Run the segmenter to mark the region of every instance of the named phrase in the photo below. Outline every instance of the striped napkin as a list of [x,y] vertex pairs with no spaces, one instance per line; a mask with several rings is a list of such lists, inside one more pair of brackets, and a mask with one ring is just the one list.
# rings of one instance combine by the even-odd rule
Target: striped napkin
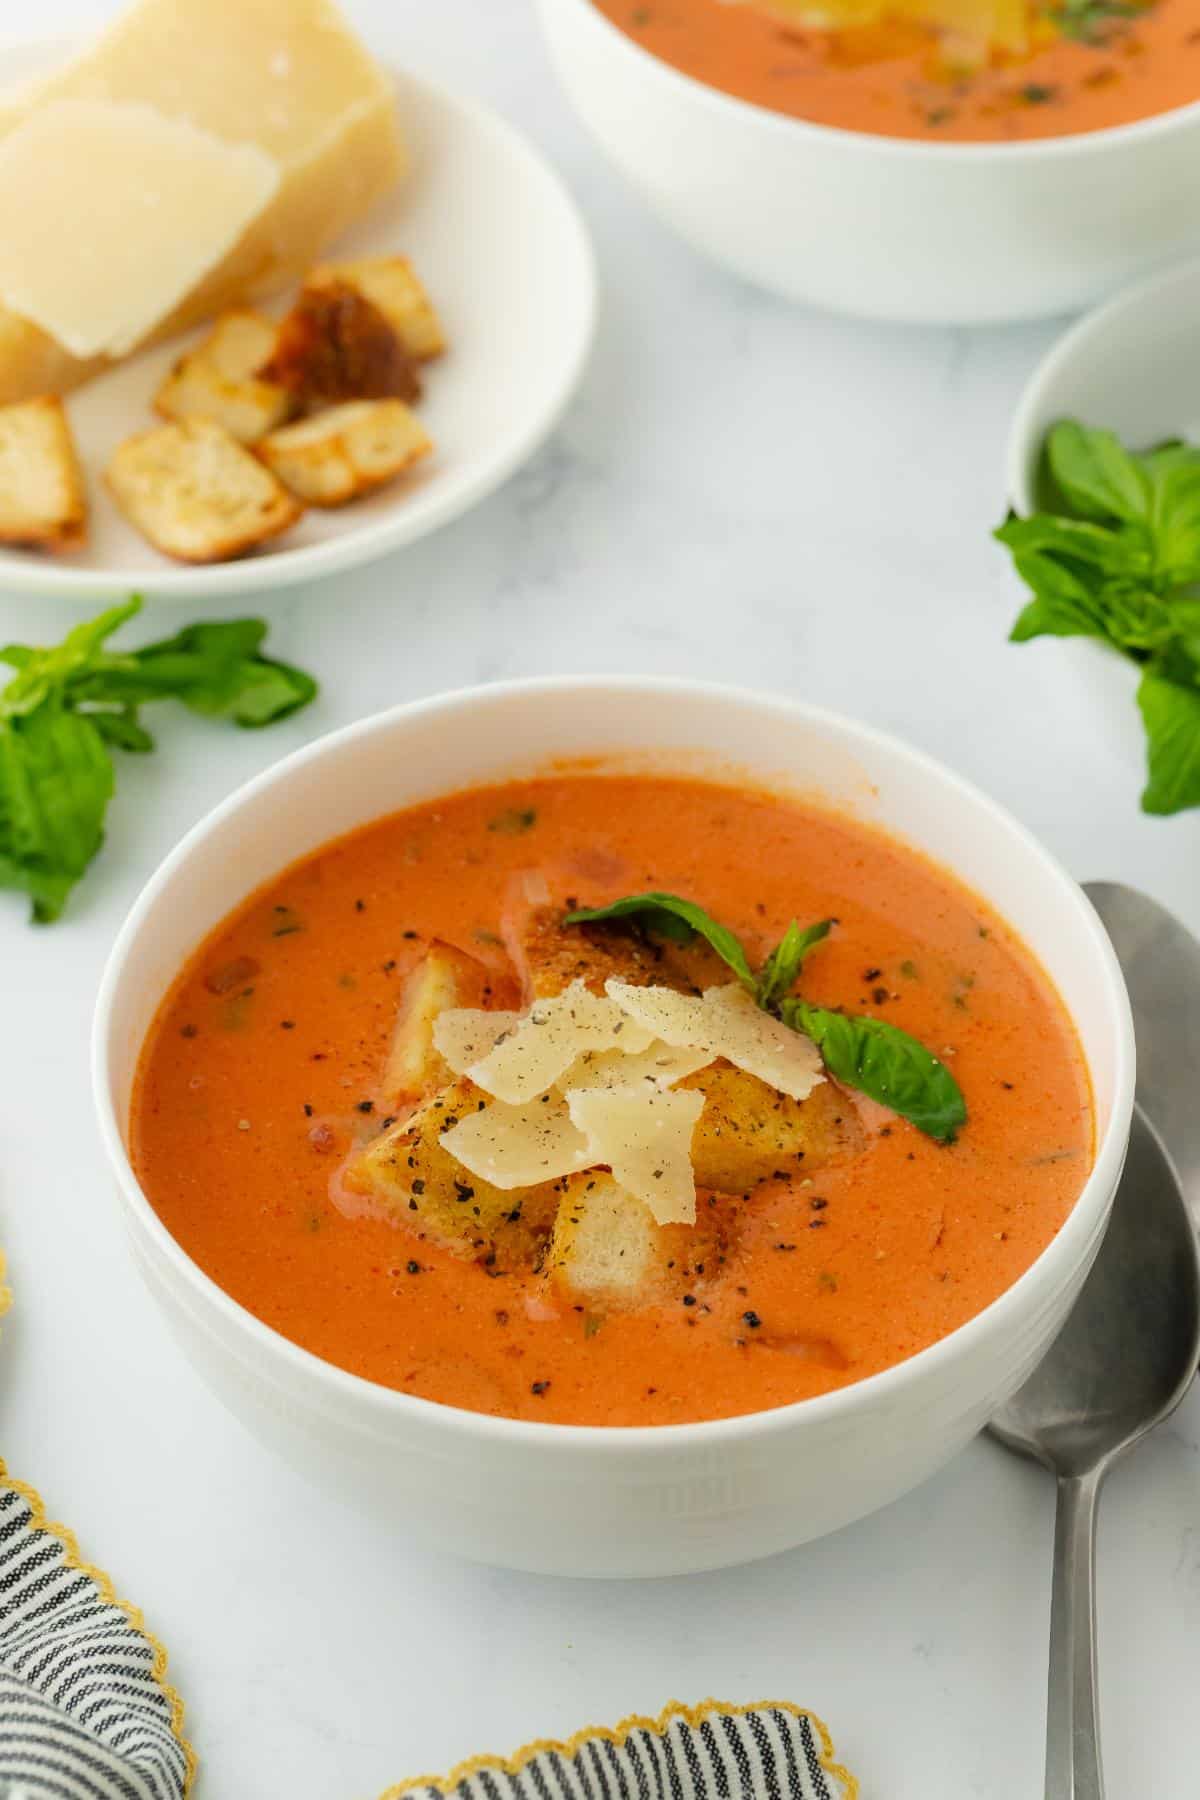
[[[183,1800],[192,1786],[197,1760],[183,1733],[183,1702],[167,1680],[167,1652],[147,1631],[140,1613],[117,1597],[106,1574],[84,1562],[69,1531],[48,1521],[38,1494],[10,1476],[0,1460],[0,1800]],[[507,1758],[479,1757],[440,1777],[421,1777],[390,1788],[382,1800],[411,1795],[427,1800],[644,1800],[856,1800],[857,1782],[835,1762],[829,1734],[818,1718],[786,1702],[743,1707],[708,1701],[692,1709],[672,1704],[659,1718],[630,1718],[614,1729],[588,1728],[565,1743],[537,1742]],[[0,1256],[0,1312],[7,1299]]]

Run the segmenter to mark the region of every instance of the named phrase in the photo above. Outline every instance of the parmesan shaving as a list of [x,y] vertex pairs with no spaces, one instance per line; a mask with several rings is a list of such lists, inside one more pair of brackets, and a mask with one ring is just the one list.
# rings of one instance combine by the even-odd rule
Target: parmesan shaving
[[565,1101],[547,1095],[529,1105],[517,1107],[498,1102],[468,1115],[440,1137],[441,1146],[472,1174],[503,1190],[531,1187],[587,1168],[594,1160],[587,1139],[573,1123]]
[[598,1052],[587,1051],[577,1059],[558,1084],[562,1091],[625,1088],[638,1089],[645,1085],[660,1089],[669,1088],[709,1065],[714,1059],[707,1051],[673,1047],[656,1040],[645,1050],[635,1055],[619,1051]]
[[500,1010],[490,1011],[467,1008],[446,1008],[437,1015],[432,1028],[434,1047],[455,1075],[464,1075],[470,1067],[485,1058],[505,1036],[518,1025],[522,1017],[520,1013]]
[[690,1153],[693,1131],[706,1102],[699,1091],[669,1092],[645,1086],[634,1090],[622,1088],[567,1091],[566,1099],[572,1121],[588,1141],[591,1162],[609,1166],[616,1181],[647,1206],[657,1224],[696,1222],[696,1193]]
[[707,1052],[709,1061],[720,1057],[796,1100],[804,1100],[824,1077],[820,1054],[812,1041],[763,1011],[739,984],[710,988],[700,998],[657,987],[640,987],[612,978],[606,984],[607,994],[637,1023],[673,1047]]
[[463,1071],[480,1089],[514,1106],[534,1099],[554,1086],[583,1052],[626,1049],[633,1055],[649,1047],[655,1033],[634,1023],[613,999],[593,993],[578,980],[561,995],[536,1001],[530,1009],[484,1056]]

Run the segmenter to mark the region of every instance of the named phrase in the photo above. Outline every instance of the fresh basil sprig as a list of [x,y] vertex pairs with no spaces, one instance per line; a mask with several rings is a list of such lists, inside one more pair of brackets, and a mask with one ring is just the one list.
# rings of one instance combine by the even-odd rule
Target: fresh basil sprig
[[36,922],[53,922],[103,843],[105,815],[116,784],[110,748],[142,753],[153,750],[154,739],[141,722],[140,709],[145,703],[174,698],[198,713],[227,718],[248,729],[268,725],[310,703],[318,689],[307,673],[260,654],[267,627],[258,619],[202,623],[138,650],[117,653],[105,647],[112,634],[140,610],[141,600],[133,598],[70,631],[60,644],[47,648],[13,644],[0,649],[0,662],[16,671],[0,694],[0,885],[29,895]]
[[854,1016],[810,1004],[791,993],[807,955],[829,935],[833,921],[826,919],[802,929],[795,919],[756,976],[737,936],[694,903],[659,891],[622,899],[604,908],[574,910],[565,915],[564,925],[633,921],[648,932],[684,944],[701,935],[738,976],[760,1007],[815,1042],[827,1067],[840,1082],[880,1102],[940,1142],[951,1142],[967,1120],[965,1100],[949,1070],[917,1040],[892,1024],[867,1016]]
[[1009,517],[994,535],[1010,549],[1016,570],[1033,593],[1010,634],[1017,643],[1044,636],[1096,638],[1134,661],[1143,671],[1137,698],[1146,730],[1149,778],[1140,803],[1146,813],[1169,814],[1200,804],[1200,562],[1200,448],[1173,441],[1141,455],[1128,451],[1113,434],[1068,420],[1053,426],[1046,440],[1042,476],[1047,508],[1027,518]]

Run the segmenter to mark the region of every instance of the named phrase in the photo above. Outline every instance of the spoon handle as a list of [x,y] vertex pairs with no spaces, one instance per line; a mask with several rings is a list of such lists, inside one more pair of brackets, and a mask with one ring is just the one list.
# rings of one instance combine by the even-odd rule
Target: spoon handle
[[1098,1468],[1081,1477],[1061,1478],[1058,1484],[1055,1541],[1047,1721],[1046,1800],[1104,1800],[1098,1724],[1095,1601],[1095,1530],[1097,1501],[1103,1472]]

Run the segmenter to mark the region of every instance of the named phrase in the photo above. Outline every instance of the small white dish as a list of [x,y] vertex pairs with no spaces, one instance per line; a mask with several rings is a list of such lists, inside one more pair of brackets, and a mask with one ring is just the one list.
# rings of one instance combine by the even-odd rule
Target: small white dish
[[[1037,475],[1047,431],[1059,420],[1074,418],[1089,426],[1107,428],[1134,450],[1174,437],[1200,438],[1200,260],[1192,260],[1134,285],[1082,319],[1060,338],[1035,371],[1022,396],[1010,427],[1006,455],[1006,484],[1010,505],[1022,516],[1037,510]],[[1146,748],[1135,701],[1138,672],[1132,661],[1098,642],[1069,645],[1073,654],[1063,665],[1081,670],[1103,717],[1105,732],[1126,765],[1144,771]]]
[[[146,887],[116,941],[98,998],[93,1043],[94,1090],[101,1132],[137,1261],[190,1361],[262,1443],[406,1536],[479,1561],[549,1573],[623,1578],[674,1574],[750,1561],[833,1531],[916,1486],[967,1442],[1034,1367],[1060,1327],[1100,1244],[1129,1137],[1135,1049],[1128,999],[1112,945],[1081,889],[1013,818],[946,768],[871,727],[783,699],[670,679],[565,678],[494,685],[414,702],[349,727],[289,757],[226,800],[185,838]],[[1097,1148],[1093,1170],[1063,1227],[1026,1273],[990,1306],[933,1346],[882,1373],[829,1394],[758,1414],[686,1425],[613,1429],[515,1421],[432,1403],[350,1375],[284,1339],[222,1291],[171,1235],[141,1188],[127,1152],[127,1122],[136,1063],[151,1020],[185,958],[245,896],[296,859],[372,818],[468,785],[531,773],[582,756],[628,771],[630,766],[714,776],[811,796],[894,833],[953,870],[1014,926],[1055,983],[1078,1031],[1095,1096]]]
[[[0,547],[0,589],[86,600],[134,591],[163,600],[214,598],[304,582],[379,557],[443,525],[479,501],[527,459],[554,427],[581,375],[593,334],[596,286],[591,246],[575,206],[556,174],[494,113],[414,74],[396,72],[397,104],[413,167],[396,192],[335,249],[338,254],[403,253],[411,258],[444,320],[451,349],[425,371],[425,394],[417,409],[436,445],[436,454],[409,477],[341,510],[310,510],[289,534],[255,554],[227,564],[177,565],[154,550],[124,521],[103,486],[102,471],[120,440],[155,423],[151,400],[167,369],[192,339],[185,337],[147,351],[69,395],[66,402],[89,482],[92,511],[91,543],[79,554],[56,558]],[[7,51],[2,65],[6,82],[29,77],[60,57],[44,48]]]
[[559,74],[582,119],[611,159],[670,225],[713,259],[767,289],[838,312],[897,322],[962,325],[1002,322],[1077,311],[1153,267],[1200,250],[1200,101],[1114,129],[1009,143],[902,140],[821,125],[774,112],[713,89],[667,65],[609,22],[589,0],[540,0],[543,25]]

